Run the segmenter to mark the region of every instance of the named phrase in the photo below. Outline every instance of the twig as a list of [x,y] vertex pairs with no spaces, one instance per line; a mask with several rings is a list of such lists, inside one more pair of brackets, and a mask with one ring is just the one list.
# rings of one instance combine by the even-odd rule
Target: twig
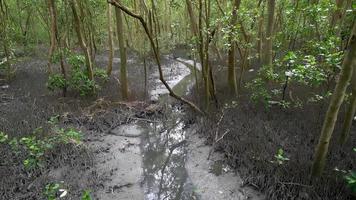
[[291,182],[279,182],[281,181],[277,182],[283,185],[292,185],[304,187],[311,188],[313,187],[311,185],[307,185],[299,183]]

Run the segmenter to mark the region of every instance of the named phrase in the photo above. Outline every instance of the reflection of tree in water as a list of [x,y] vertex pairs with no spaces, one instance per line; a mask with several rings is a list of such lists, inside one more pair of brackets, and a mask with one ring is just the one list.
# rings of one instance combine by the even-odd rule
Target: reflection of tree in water
[[148,129],[149,131],[142,137],[143,166],[144,170],[145,198],[147,200],[189,200],[196,199],[193,193],[192,186],[188,181],[187,173],[185,167],[186,156],[185,139],[184,123],[179,118],[172,126],[171,122],[167,129],[167,124],[152,124]]

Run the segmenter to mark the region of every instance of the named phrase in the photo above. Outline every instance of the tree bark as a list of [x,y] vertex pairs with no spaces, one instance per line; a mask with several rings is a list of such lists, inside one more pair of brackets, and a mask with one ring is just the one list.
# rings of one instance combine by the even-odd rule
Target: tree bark
[[94,79],[93,66],[91,54],[90,50],[85,41],[85,38],[84,38],[81,26],[81,21],[78,14],[77,8],[77,4],[76,0],[72,0],[70,1],[71,5],[71,8],[73,13],[74,21],[74,25],[76,33],[77,33],[78,41],[85,56],[86,65],[89,79],[92,80]]
[[108,26],[108,36],[109,54],[109,59],[107,69],[107,75],[110,76],[112,72],[113,64],[114,51],[113,46],[114,45],[113,38],[112,18],[112,9],[111,4],[108,4],[107,10]]
[[[345,118],[343,125],[343,126],[339,140],[340,143],[342,144],[346,143],[348,137],[350,133],[350,131],[356,110],[356,70],[354,65],[354,67],[351,85],[352,89],[352,93],[350,101],[350,105],[349,105],[346,113]],[[355,61],[354,64],[355,65],[356,65]]]
[[117,6],[115,10],[116,14],[117,32],[119,45],[120,57],[120,75],[121,87],[121,91],[123,99],[127,100],[128,98],[128,89],[127,70],[127,59],[125,42],[124,33],[123,19],[122,12]]
[[120,9],[127,14],[134,18],[138,19],[143,27],[152,47],[157,64],[159,73],[160,80],[164,85],[169,92],[169,95],[176,99],[185,103],[189,106],[194,110],[201,114],[204,114],[196,105],[182,97],[178,96],[171,88],[165,80],[163,74],[163,72],[160,59],[158,52],[156,48],[157,48],[148,28],[147,24],[143,18],[143,17],[131,11],[126,7],[122,5],[119,1],[115,0],[108,0],[108,4],[109,3],[115,6]]
[[338,115],[339,110],[344,99],[345,93],[349,82],[352,76],[353,69],[355,71],[356,49],[356,23],[354,23],[352,32],[350,38],[350,42],[345,54],[345,57],[343,61],[342,68],[339,79],[334,90],[334,92],[326,114],[318,144],[316,150],[313,164],[312,169],[312,176],[320,176],[324,170],[326,158],[330,141],[335,125]]
[[235,95],[237,94],[237,90],[236,71],[236,42],[234,39],[234,29],[237,23],[237,12],[240,6],[241,0],[234,0],[234,3],[232,12],[232,16],[230,24],[231,29],[230,33],[229,40],[230,47],[228,51],[228,83],[230,90],[231,93]]
[[264,65],[267,66],[268,66],[272,68],[273,62],[273,33],[274,29],[275,13],[275,0],[268,0],[268,18],[266,30],[265,47],[264,52],[265,50]]
[[48,68],[48,72],[50,75],[53,71],[52,66],[52,57],[56,47],[56,27],[57,27],[56,23],[56,18],[54,0],[48,0],[48,7],[51,21],[50,19],[51,26],[50,24],[50,46],[48,56],[48,65],[47,63]]

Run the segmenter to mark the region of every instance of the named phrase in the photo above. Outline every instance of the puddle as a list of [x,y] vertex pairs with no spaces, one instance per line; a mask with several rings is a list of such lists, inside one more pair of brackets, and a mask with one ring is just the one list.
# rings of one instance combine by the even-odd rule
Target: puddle
[[[195,200],[199,199],[195,191],[194,186],[190,180],[187,171],[185,167],[187,158],[187,134],[184,123],[179,117],[180,114],[178,110],[175,114],[179,116],[171,116],[169,121],[152,123],[142,125],[146,131],[141,135],[141,147],[143,174],[143,184],[145,200]],[[194,85],[194,75],[189,68],[183,63],[176,61],[172,61],[168,64],[163,66],[163,71],[166,81],[178,95],[184,95],[189,93]],[[166,101],[168,91],[161,83],[158,78],[158,73],[153,73],[151,79],[152,87],[150,91],[150,96],[151,100],[155,100]]]
[[153,123],[145,125],[146,132],[141,137],[141,148],[144,180],[143,181],[145,200],[172,200],[176,199],[183,200],[196,200],[198,198],[194,191],[194,187],[189,178],[185,167],[187,151],[186,144],[186,132],[184,129],[184,123],[179,119],[163,124],[164,123]]
[[[166,81],[171,88],[179,95],[188,95],[195,83],[195,78],[192,67],[182,62],[173,60],[168,56],[164,57],[168,60],[168,63],[162,66],[162,70]],[[161,82],[159,79],[159,74],[156,70],[156,72],[150,75],[149,82],[151,87],[149,91],[150,99],[156,101],[163,97],[166,97],[169,92]],[[185,61],[188,62],[190,60]]]

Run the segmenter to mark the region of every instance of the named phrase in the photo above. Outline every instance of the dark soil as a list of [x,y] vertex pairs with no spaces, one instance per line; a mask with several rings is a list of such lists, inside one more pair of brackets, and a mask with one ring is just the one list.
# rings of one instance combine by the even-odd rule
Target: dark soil
[[[147,112],[152,115],[154,111],[147,111],[143,109],[149,105],[142,102],[134,102],[129,104],[117,102],[113,104],[110,100],[116,100],[120,97],[117,82],[113,77],[102,85],[102,89],[95,97],[82,97],[70,91],[68,97],[61,97],[61,92],[50,92],[46,87],[47,78],[46,69],[46,57],[37,54],[30,57],[21,57],[16,63],[16,75],[11,81],[6,82],[0,77],[0,119],[0,130],[9,135],[9,139],[26,137],[34,134],[34,129],[43,127],[43,134],[35,135],[38,139],[51,134],[51,126],[47,123],[50,118],[58,115],[60,120],[59,126],[65,128],[76,128],[84,134],[84,142],[96,141],[100,140],[100,136],[105,133],[113,127],[130,122],[132,116],[139,117],[146,117]],[[101,188],[102,182],[109,177],[99,177],[93,162],[93,156],[106,149],[90,149],[83,145],[76,145],[70,144],[57,146],[45,155],[43,166],[35,170],[26,170],[22,163],[25,158],[22,151],[18,156],[13,152],[10,146],[0,144],[0,200],[33,199],[45,199],[43,194],[45,186],[50,183],[62,183],[64,188],[68,190],[69,194],[66,199],[79,199],[84,190],[89,190],[93,193]],[[144,80],[138,80],[134,78],[144,72],[141,64],[132,61],[129,65],[129,73],[135,75],[129,77],[132,87],[139,88],[131,92],[133,98],[144,99],[143,86]],[[105,67],[106,61],[99,56],[96,60],[98,66]],[[117,68],[113,73],[117,75]]]
[[[314,105],[308,105],[301,109],[283,109],[277,106],[267,109],[262,106],[254,105],[246,99],[238,101],[238,106],[221,111],[203,123],[202,133],[210,137],[209,141],[212,142],[217,130],[220,136],[229,129],[229,132],[218,142],[216,150],[224,152],[226,156],[228,163],[236,169],[241,175],[246,185],[252,186],[266,195],[266,198],[270,200],[290,199],[301,200],[312,200],[316,199],[325,200],[342,200],[353,199],[344,179],[344,173],[335,170],[335,168],[342,170],[355,170],[356,166],[355,160],[356,154],[351,150],[355,147],[356,135],[355,137],[356,128],[352,129],[351,136],[346,144],[342,146],[336,143],[337,138],[339,134],[342,120],[342,114],[336,127],[332,144],[329,151],[326,170],[321,178],[314,180],[310,183],[310,171],[314,152],[320,132],[326,106]],[[285,157],[290,158],[281,165],[276,162],[275,154],[277,154],[278,149],[283,149]],[[223,111],[224,115],[219,125],[219,121],[221,118]]]

